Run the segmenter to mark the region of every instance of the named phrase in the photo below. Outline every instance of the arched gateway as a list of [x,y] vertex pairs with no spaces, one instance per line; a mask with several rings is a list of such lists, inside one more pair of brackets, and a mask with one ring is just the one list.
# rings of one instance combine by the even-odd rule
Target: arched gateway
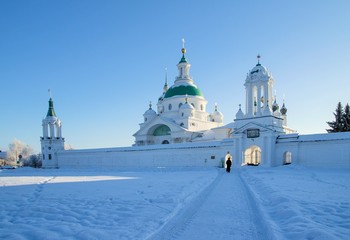
[[245,150],[244,157],[244,164],[247,165],[252,165],[256,166],[260,164],[261,160],[261,150],[259,146],[253,145]]

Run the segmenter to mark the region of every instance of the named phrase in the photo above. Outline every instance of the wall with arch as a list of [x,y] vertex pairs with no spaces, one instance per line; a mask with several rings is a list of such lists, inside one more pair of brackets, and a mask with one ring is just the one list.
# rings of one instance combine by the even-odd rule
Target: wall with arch
[[291,153],[291,164],[297,164],[308,167],[342,168],[350,169],[350,132],[345,132],[343,133],[332,133],[305,135],[291,134],[287,134],[277,139],[276,144],[275,158],[273,164],[275,166],[283,165],[284,155],[287,151]]
[[70,150],[60,151],[57,153],[58,163],[58,167],[88,168],[95,167],[206,167],[222,167],[226,155],[228,151],[232,154],[233,168],[243,167],[244,163],[244,155],[249,148],[261,150],[261,162],[259,166],[264,167],[283,166],[287,154],[290,158],[291,164],[295,164],[310,167],[341,168],[350,169],[350,133],[334,133],[330,134],[317,134],[309,135],[287,134],[280,135],[275,138],[266,136],[256,140],[254,145],[250,139],[241,138],[237,139],[228,138],[221,141],[198,142],[142,146],[114,148],[76,150]]

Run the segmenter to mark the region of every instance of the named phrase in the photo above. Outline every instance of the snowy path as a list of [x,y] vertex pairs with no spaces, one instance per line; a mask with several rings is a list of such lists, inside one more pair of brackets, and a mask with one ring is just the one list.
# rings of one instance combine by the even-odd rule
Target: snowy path
[[259,216],[259,212],[253,202],[251,197],[239,175],[239,172],[235,172],[228,173],[220,171],[217,178],[195,199],[163,227],[160,231],[150,238],[151,240],[170,239],[261,239],[273,239],[273,236],[267,236],[269,231],[266,231],[266,225]]

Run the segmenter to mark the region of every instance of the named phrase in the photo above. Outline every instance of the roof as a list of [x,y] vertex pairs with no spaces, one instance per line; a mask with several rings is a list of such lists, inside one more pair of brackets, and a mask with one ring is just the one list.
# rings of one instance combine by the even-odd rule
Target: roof
[[175,96],[183,95],[183,96],[187,95],[194,96],[199,96],[204,97],[202,93],[197,87],[190,85],[179,85],[181,86],[177,86],[169,88],[167,92],[165,94],[164,98],[169,98]]
[[48,110],[47,117],[52,116],[56,117],[56,115],[54,109],[53,102],[52,98],[50,98],[49,103],[49,109]]

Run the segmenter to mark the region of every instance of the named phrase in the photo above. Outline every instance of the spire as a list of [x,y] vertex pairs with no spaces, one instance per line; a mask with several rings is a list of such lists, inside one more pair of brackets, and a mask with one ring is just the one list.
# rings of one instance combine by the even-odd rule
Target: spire
[[153,109],[152,108],[152,102],[150,100],[149,105],[149,110]]
[[260,66],[261,64],[260,63],[260,59],[261,57],[259,53],[257,56],[258,62],[256,66]]
[[56,115],[54,110],[53,101],[51,97],[49,100],[49,107],[47,115],[47,117],[50,116],[56,117]]
[[52,117],[56,117],[56,115],[54,109],[53,102],[51,94],[51,90],[49,89],[48,88],[49,97],[50,95],[49,103],[49,107],[47,115],[47,117],[52,116]]
[[165,83],[163,89],[163,94],[166,93],[166,92],[168,89],[167,72],[167,66],[165,69]]
[[182,53],[182,57],[179,63],[181,63],[186,62],[187,64],[187,61],[185,57],[186,50],[185,47],[185,41],[183,37],[182,40],[182,47],[181,51]]

